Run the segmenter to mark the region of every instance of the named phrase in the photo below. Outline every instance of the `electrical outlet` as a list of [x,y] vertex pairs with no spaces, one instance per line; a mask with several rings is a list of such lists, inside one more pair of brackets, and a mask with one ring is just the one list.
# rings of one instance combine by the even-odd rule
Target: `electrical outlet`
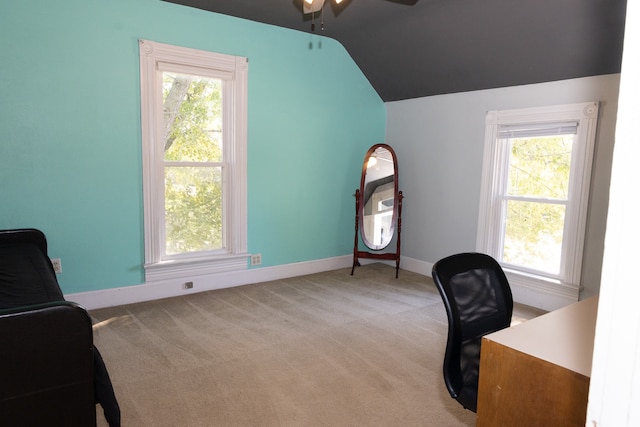
[[60,258],[55,258],[50,260],[53,266],[54,272],[58,274],[62,273],[62,269],[61,260]]
[[261,254],[252,254],[251,257],[251,265],[253,266],[260,265],[261,263]]

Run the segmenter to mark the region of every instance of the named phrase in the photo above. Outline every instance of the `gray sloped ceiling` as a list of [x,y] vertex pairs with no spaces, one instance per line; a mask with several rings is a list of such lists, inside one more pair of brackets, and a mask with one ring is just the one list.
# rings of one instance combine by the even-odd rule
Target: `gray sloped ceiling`
[[[327,0],[322,14],[315,14],[315,32],[340,41],[385,102],[442,94],[552,81],[620,72],[623,41],[626,0],[344,0],[338,7]],[[163,0],[173,3],[311,33],[312,22],[308,15],[303,17],[301,0]]]

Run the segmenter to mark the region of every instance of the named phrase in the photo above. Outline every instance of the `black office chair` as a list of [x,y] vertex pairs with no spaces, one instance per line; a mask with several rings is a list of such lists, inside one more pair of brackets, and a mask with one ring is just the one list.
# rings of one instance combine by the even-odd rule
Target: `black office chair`
[[467,409],[476,412],[481,338],[487,334],[508,327],[511,321],[513,306],[513,298],[507,278],[498,262],[488,255],[477,253],[462,253],[447,257],[435,263],[432,270],[432,277],[439,291],[444,303],[448,319],[448,335],[443,368],[444,380],[450,395]]

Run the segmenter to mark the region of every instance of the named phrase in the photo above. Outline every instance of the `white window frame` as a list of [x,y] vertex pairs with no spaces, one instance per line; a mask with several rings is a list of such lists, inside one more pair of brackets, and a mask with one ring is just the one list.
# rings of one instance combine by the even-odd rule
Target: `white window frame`
[[[534,108],[507,110],[497,110],[488,112],[486,118],[485,145],[484,152],[477,241],[477,250],[488,254],[500,260],[503,242],[501,233],[496,231],[502,229],[505,216],[503,211],[502,194],[508,174],[508,152],[498,138],[499,127],[505,125],[542,124],[554,122],[577,122],[578,126],[572,149],[571,168],[566,209],[560,275],[553,277],[534,273],[508,265],[503,265],[511,285],[519,289],[514,290],[514,297],[519,294],[523,295],[522,302],[545,308],[555,308],[578,299],[579,294],[587,216],[590,184],[598,114],[598,102],[593,102],[579,103]],[[531,297],[532,293],[542,293],[552,297],[549,303],[539,303],[541,297]]]
[[[145,257],[145,281],[150,282],[230,271],[247,270],[247,192],[246,175],[248,60],[244,57],[227,55],[171,45],[145,40],[139,40],[141,103]],[[172,256],[165,254],[164,235],[164,154],[162,108],[162,69],[168,69],[223,79],[223,181],[225,246],[224,250]]]

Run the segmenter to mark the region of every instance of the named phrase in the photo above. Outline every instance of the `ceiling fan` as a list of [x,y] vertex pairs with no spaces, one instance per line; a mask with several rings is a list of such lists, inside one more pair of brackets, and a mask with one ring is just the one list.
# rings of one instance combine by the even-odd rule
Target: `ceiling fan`
[[[315,17],[316,13],[320,12],[321,16],[321,29],[324,29],[324,25],[322,15],[324,4],[332,2],[334,10],[340,8],[346,7],[350,2],[352,0],[302,0],[302,11],[304,15],[311,15],[312,23],[311,27],[311,31],[315,31]],[[415,5],[418,0],[386,0],[391,2],[398,3],[406,5]],[[342,3],[344,3],[340,6],[337,6]]]
[[[304,0],[303,3],[303,12],[304,14],[315,13],[322,10],[323,6],[324,6],[325,0]],[[333,0],[336,5],[341,3],[344,0]]]

